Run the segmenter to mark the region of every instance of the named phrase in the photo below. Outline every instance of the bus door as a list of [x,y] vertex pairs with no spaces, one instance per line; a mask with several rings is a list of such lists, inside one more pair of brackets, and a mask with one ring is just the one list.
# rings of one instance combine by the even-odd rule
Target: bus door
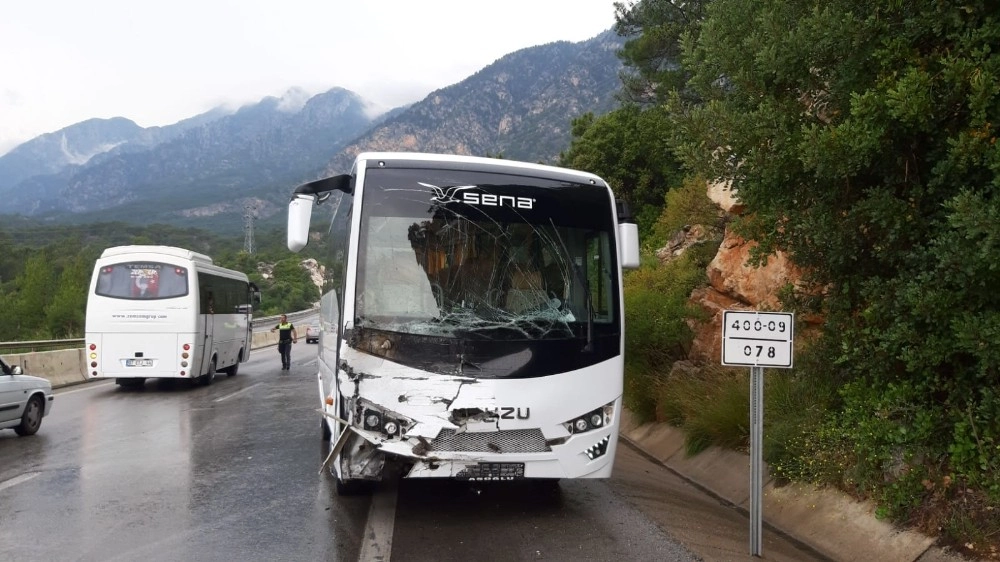
[[214,345],[214,333],[215,309],[214,296],[212,291],[208,290],[201,294],[199,306],[202,319],[202,329],[201,333],[202,339],[201,345],[202,351],[202,356],[198,373],[191,373],[195,377],[207,373],[213,353]]
[[261,303],[261,292],[258,286],[252,282],[248,284],[249,293],[248,298],[248,303],[240,308],[244,315],[246,330],[244,341],[246,342],[244,353],[237,361],[247,361],[253,345],[253,334],[254,330],[253,323],[253,312],[256,306]]

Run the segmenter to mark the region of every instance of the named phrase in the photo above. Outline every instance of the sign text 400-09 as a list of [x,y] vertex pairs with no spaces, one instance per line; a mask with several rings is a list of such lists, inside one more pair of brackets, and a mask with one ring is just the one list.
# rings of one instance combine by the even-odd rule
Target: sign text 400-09
[[756,320],[752,322],[749,320],[743,320],[742,322],[736,319],[731,326],[733,330],[756,331],[763,331],[765,330],[773,332],[784,333],[787,327],[785,321],[778,321],[770,320],[765,322],[760,320]]

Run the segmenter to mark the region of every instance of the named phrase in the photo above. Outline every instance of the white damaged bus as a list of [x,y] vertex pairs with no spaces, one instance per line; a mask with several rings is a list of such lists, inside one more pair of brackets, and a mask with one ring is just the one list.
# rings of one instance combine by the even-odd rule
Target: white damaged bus
[[499,159],[416,153],[361,153],[348,174],[313,181],[295,189],[288,209],[288,248],[297,252],[307,244],[312,211],[327,208],[328,284],[322,297],[318,383],[323,435],[332,444],[328,460],[340,494],[363,492],[385,476],[399,473],[405,478],[444,478],[474,481],[537,479],[550,482],[565,478],[607,478],[612,472],[622,409],[624,340],[622,270],[639,266],[638,231],[603,179],[580,171]]
[[260,302],[260,292],[244,273],[215,265],[210,257],[190,250],[167,246],[132,245],[107,248],[95,264],[87,300],[85,345],[88,379],[113,378],[123,387],[141,387],[147,378],[183,378],[207,385],[212,383],[218,370],[235,377],[240,363],[248,360],[252,342],[251,323],[253,304]]

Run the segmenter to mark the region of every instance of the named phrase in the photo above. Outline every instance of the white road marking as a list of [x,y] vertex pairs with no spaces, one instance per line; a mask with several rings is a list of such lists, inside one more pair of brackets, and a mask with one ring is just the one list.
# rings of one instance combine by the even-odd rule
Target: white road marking
[[26,482],[40,475],[40,472],[29,472],[10,479],[2,482],[0,482],[0,492],[6,489],[14,486],[18,484]]
[[215,399],[214,398],[213,402],[220,402],[239,395],[244,393],[263,383],[255,383],[251,385],[242,389]]
[[359,555],[359,562],[389,562],[390,560],[397,496],[397,486],[381,486],[373,497],[365,529],[362,535],[362,543]]

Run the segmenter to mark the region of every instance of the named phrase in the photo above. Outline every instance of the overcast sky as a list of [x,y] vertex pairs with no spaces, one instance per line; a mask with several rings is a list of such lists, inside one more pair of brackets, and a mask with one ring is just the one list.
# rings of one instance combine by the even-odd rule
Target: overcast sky
[[508,53],[524,48],[561,40],[577,42],[590,38],[614,26],[614,0],[506,0],[500,3],[465,0],[175,0],[153,3],[133,0],[0,0],[0,154],[29,139],[90,118],[124,116],[145,127],[170,124],[220,105],[238,106],[299,87],[314,95],[339,85],[387,108],[418,101],[432,91],[458,82]]

